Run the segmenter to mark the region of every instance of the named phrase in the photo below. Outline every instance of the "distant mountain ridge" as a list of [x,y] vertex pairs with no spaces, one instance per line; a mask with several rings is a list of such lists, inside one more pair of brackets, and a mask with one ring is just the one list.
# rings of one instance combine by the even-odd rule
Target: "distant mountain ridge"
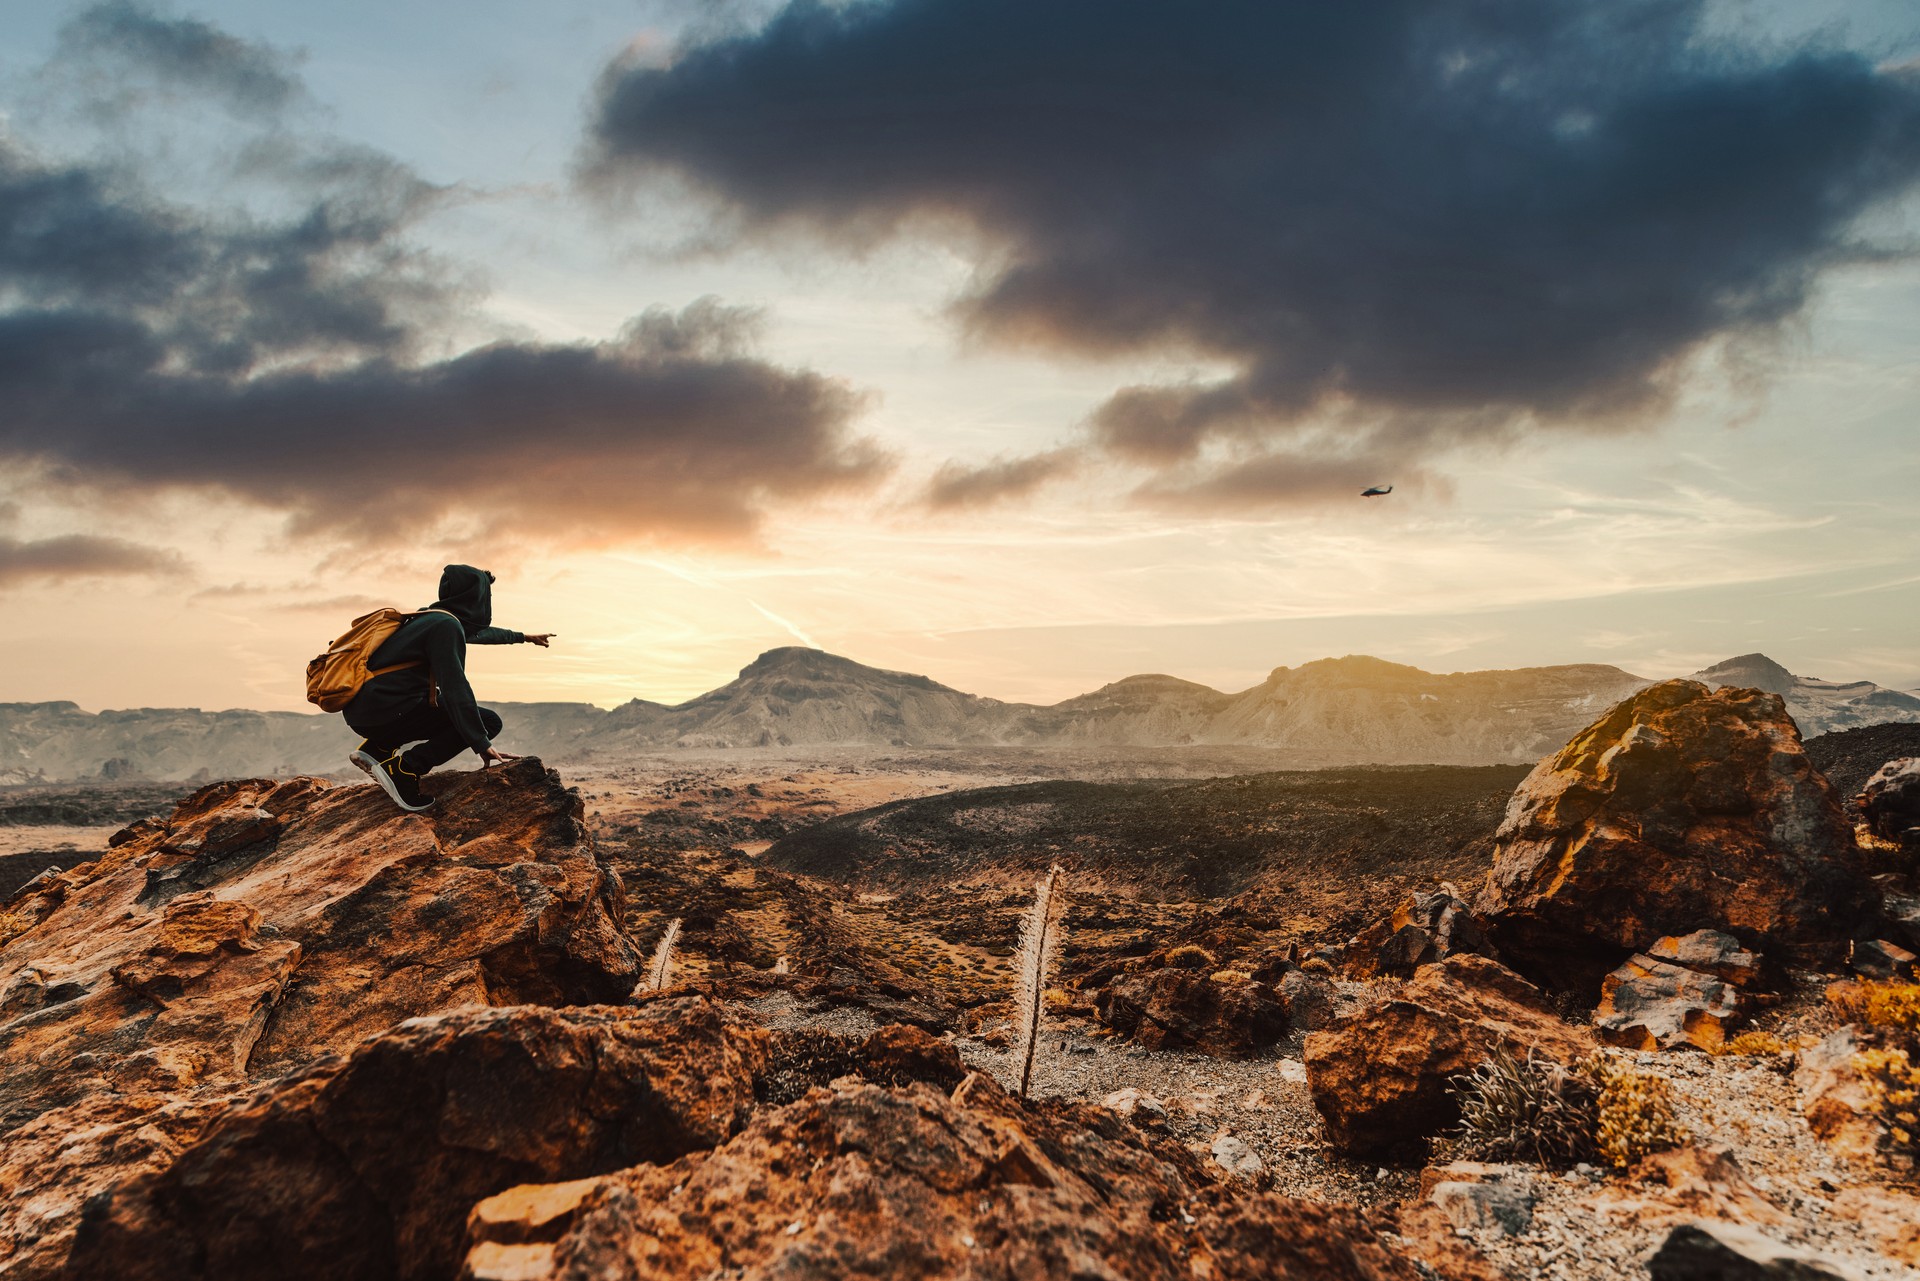
[[1838,682],[1796,675],[1763,654],[1753,653],[1729,659],[1695,673],[1693,678],[1709,685],[1759,688],[1782,696],[1805,737],[1874,724],[1920,722],[1920,697],[1868,681]]
[[[1525,764],[1558,747],[1615,702],[1651,682],[1614,666],[1582,664],[1440,674],[1363,655],[1325,659],[1275,671],[1251,689],[1232,694],[1163,674],[1137,675],[1049,706],[1007,702],[958,691],[926,676],[875,668],[819,650],[788,646],[763,653],[727,684],[675,706],[636,699],[608,711],[583,703],[495,703],[509,724],[502,745],[556,762],[619,751],[974,747],[1131,748],[1200,745],[1287,749],[1292,764]],[[88,713],[69,702],[0,704],[0,784],[110,777],[161,779],[338,771],[354,740],[337,717],[293,713],[143,709]],[[1842,684],[1795,676],[1763,655],[1744,655],[1696,674],[1708,683],[1751,685],[1783,694],[1805,734],[1885,721],[1920,722],[1920,698],[1866,682]]]

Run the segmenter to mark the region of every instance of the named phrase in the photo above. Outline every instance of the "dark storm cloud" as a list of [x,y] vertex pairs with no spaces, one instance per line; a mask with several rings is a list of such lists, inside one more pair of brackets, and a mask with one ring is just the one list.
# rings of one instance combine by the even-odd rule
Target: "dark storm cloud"
[[[195,208],[164,198],[127,168],[49,159],[0,136],[0,461],[95,489],[211,489],[289,513],[297,529],[367,541],[447,527],[594,543],[648,536],[724,540],[750,537],[769,504],[876,482],[888,461],[848,430],[864,399],[835,380],[754,357],[755,315],[705,299],[677,313],[649,311],[602,344],[497,341],[448,358],[431,358],[473,293],[458,269],[421,252],[408,238],[419,218],[448,195],[383,154],[275,132],[236,150],[251,177],[274,184],[280,216]],[[126,5],[95,8],[79,27],[169,69],[197,67],[228,94],[244,83],[249,49],[189,23],[185,34]]]
[[909,225],[966,226],[986,240],[981,284],[955,306],[973,333],[1016,343],[1107,354],[1182,353],[1226,362],[1235,372],[1211,384],[1128,389],[1092,417],[1095,445],[1161,467],[1249,439],[1277,445],[1336,416],[1345,453],[1398,447],[1418,457],[1545,423],[1583,425],[1644,416],[1664,403],[1685,360],[1718,339],[1763,337],[1802,311],[1822,270],[1860,254],[1853,230],[1861,216],[1920,176],[1920,92],[1914,72],[1881,72],[1856,54],[1813,47],[1755,53],[1709,39],[1693,0],[1214,0],[1190,6],[1151,0],[923,0],[835,5],[794,0],[756,32],[685,49],[668,67],[613,68],[603,82],[590,165],[601,176],[672,172],[721,199],[742,236],[806,227],[857,240]]
[[175,554],[118,539],[85,535],[72,535],[36,540],[18,540],[0,535],[0,588],[32,580],[65,580],[101,576],[169,574],[182,572],[184,565]]
[[267,46],[238,39],[201,20],[163,17],[140,5],[111,0],[82,9],[60,32],[62,69],[95,73],[103,83],[96,86],[96,105],[127,106],[132,88],[123,80],[128,70],[166,85],[217,98],[238,109],[276,111],[302,96],[302,87],[288,57]]

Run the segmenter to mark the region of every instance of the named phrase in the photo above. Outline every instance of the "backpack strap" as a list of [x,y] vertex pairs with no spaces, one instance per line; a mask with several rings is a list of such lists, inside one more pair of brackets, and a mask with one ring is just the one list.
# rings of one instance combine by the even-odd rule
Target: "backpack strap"
[[[410,660],[410,661],[368,671],[367,680],[394,672],[428,665],[425,660]],[[410,619],[436,613],[459,619],[450,611],[430,608],[411,612],[406,616]],[[438,707],[438,693],[437,684],[429,670],[429,705]]]

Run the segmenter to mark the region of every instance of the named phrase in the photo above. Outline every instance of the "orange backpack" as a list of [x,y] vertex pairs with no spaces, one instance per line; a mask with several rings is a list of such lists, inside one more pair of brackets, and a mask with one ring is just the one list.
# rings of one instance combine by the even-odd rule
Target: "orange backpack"
[[[328,650],[309,661],[306,674],[307,699],[327,712],[342,711],[370,678],[390,672],[423,665],[417,660],[372,670],[367,664],[374,653],[407,620],[435,610],[407,612],[390,607],[383,607],[353,620],[349,630],[333,641]],[[430,690],[429,701],[437,701],[437,690]]]

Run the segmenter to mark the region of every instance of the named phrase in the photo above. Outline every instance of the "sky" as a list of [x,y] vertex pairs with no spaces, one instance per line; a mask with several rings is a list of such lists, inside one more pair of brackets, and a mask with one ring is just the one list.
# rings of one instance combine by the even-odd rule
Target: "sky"
[[473,655],[476,688],[494,700],[679,701],[722,683],[765,648],[806,644],[1002,699],[1050,702],[1144,671],[1243,690],[1275,667],[1359,652],[1442,671],[1595,661],[1662,678],[1758,649],[1802,674],[1920,688],[1920,14],[1892,0],[1375,0],[1331,7],[1316,0],[980,0],[289,3],[0,0],[0,654],[0,700],[301,710],[304,661],[368,607],[425,605],[446,562],[494,569],[498,622],[559,639]]

